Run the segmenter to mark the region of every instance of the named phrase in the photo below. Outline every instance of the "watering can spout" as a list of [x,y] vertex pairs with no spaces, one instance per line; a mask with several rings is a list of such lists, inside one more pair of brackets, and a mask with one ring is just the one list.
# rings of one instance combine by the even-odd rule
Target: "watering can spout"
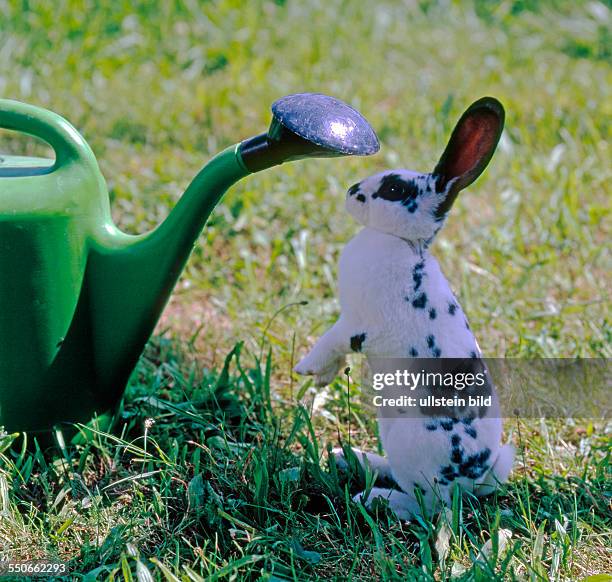
[[241,157],[251,172],[261,170],[288,161],[311,157],[334,157],[346,155],[370,155],[376,153],[380,148],[377,136],[369,124],[359,112],[337,99],[321,94],[304,93],[287,96],[276,101],[272,106],[273,118],[268,132],[245,141],[240,146]]
[[[378,139],[367,121],[355,110],[337,99],[319,94],[299,94],[285,97],[272,104],[273,119],[268,132],[246,140],[221,152],[206,165],[194,179],[166,220],[150,233],[136,237],[122,234],[109,221],[99,243],[92,250],[89,273],[96,343],[95,349],[98,374],[107,377],[103,383],[121,390],[157,321],[208,217],[227,189],[236,182],[247,175],[287,161],[310,157],[324,157],[374,154],[379,148]],[[117,397],[109,394],[111,401]]]

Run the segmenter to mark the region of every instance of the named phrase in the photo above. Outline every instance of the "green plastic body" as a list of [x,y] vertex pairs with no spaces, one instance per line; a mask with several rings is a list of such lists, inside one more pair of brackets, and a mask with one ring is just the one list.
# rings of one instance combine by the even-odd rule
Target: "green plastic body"
[[193,180],[169,217],[152,232],[134,237],[120,232],[112,222],[107,187],[91,149],[79,134],[66,120],[51,112],[9,100],[0,100],[0,127],[30,134],[46,141],[55,149],[56,161],[0,156],[0,425],[11,431],[48,431],[62,422],[87,422],[96,413],[112,411],[119,402],[128,379],[158,319],[206,221],[227,188],[249,173],[242,162],[237,145],[214,157]]

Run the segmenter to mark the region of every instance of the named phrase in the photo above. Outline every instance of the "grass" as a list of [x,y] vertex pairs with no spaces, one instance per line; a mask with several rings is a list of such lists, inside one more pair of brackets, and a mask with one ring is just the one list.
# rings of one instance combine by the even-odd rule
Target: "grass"
[[[385,2],[311,1],[117,2],[0,0],[0,94],[50,108],[66,116],[81,130],[96,153],[109,186],[116,222],[128,232],[143,232],[164,218],[202,162],[225,146],[265,129],[272,100],[286,93],[309,90],[335,94],[363,110],[382,139],[381,155],[365,159],[321,160],[288,165],[248,178],[225,197],[204,231],[159,328],[129,385],[119,433],[92,435],[84,446],[48,454],[5,448],[0,463],[0,557],[62,558],[84,579],[212,579],[520,579],[562,581],[610,571],[610,427],[577,419],[507,422],[507,435],[520,449],[512,481],[497,497],[481,501],[458,496],[447,514],[409,524],[399,523],[382,508],[371,516],[348,500],[348,485],[325,463],[325,450],[341,441],[377,449],[375,422],[357,403],[358,386],[341,379],[321,394],[291,375],[292,363],[337,316],[335,273],[339,250],[358,228],[342,210],[345,187],[370,173],[396,165],[421,170],[432,168],[457,117],[472,100],[485,94],[496,95],[507,107],[506,132],[486,176],[461,196],[433,249],[458,295],[487,357],[610,357],[609,236],[610,7],[600,2]],[[2,151],[40,153],[44,147],[3,132]]]
[[588,425],[573,428],[563,421],[531,426],[523,421],[509,427],[523,451],[512,484],[495,498],[484,501],[457,495],[450,510],[437,518],[401,524],[382,507],[372,516],[348,500],[348,492],[358,489],[360,475],[348,482],[320,464],[321,453],[338,438],[330,430],[332,423],[347,443],[346,427],[372,424],[353,404],[353,418],[349,420],[344,392],[339,389],[325,411],[336,420],[327,424],[312,415],[312,407],[273,397],[270,356],[247,367],[239,344],[229,355],[221,372],[201,371],[167,339],[151,343],[128,388],[121,435],[94,434],[86,445],[50,459],[39,452],[2,455],[0,535],[8,555],[29,559],[52,557],[67,561],[88,579],[148,579],[143,571],[159,579],[212,580],[235,577],[276,580],[347,579],[431,580],[454,576],[464,580],[576,578],[605,567],[607,557],[609,462],[608,438]]

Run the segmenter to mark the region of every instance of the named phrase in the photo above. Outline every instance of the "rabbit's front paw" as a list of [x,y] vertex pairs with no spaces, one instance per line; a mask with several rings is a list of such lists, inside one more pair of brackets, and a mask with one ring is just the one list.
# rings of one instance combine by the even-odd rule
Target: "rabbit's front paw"
[[317,387],[326,386],[335,378],[339,370],[345,362],[344,356],[340,357],[323,359],[314,357],[312,352],[305,357],[295,366],[294,371],[301,375],[313,375]]
[[295,366],[294,371],[301,375],[322,375],[328,372],[334,360],[333,356],[327,355],[329,354],[322,355],[320,351],[314,350],[308,354]]
[[320,387],[326,386],[332,382],[338,374],[340,369],[345,366],[346,362],[345,357],[340,357],[332,363],[332,365],[326,370],[320,373],[315,375],[315,386]]
[[314,375],[315,371],[310,361],[310,355],[307,355],[294,367],[294,371],[298,374],[303,375]]
[[422,512],[415,498],[395,489],[389,489],[373,487],[370,492],[368,498],[364,499],[364,492],[353,496],[353,502],[360,503],[372,510],[376,508],[380,502],[386,503],[389,508],[395,513],[399,520],[406,521],[410,521],[414,515],[418,515]]

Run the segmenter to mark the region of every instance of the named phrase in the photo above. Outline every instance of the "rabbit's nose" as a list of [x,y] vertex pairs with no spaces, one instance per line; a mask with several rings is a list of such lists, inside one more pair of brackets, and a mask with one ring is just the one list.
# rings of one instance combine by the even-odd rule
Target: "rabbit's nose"
[[349,196],[353,196],[357,194],[359,192],[360,188],[360,183],[357,183],[353,185],[348,189],[347,193]]

